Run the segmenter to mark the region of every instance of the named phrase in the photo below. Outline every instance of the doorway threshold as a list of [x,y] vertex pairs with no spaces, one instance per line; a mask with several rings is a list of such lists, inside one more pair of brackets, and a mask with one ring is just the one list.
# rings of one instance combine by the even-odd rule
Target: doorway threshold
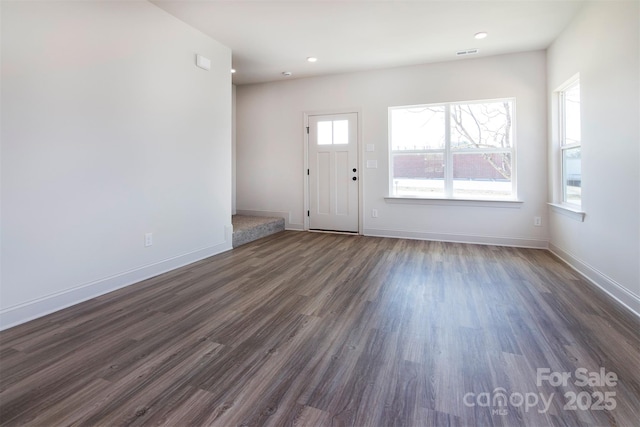
[[308,230],[309,232],[322,233],[334,234],[353,235],[359,235],[358,232],[343,231],[337,230],[332,230],[314,229],[310,229]]

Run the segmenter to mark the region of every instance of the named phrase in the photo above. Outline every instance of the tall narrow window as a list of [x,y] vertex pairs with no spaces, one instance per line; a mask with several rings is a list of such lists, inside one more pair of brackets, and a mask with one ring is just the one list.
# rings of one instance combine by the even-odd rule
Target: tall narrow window
[[577,206],[581,206],[581,131],[580,108],[580,84],[578,78],[571,82],[563,89],[559,91],[559,104],[560,149],[562,174],[562,192],[563,202],[569,204]]
[[432,198],[483,199],[515,199],[515,180],[513,175],[514,149],[514,100],[503,100],[396,107],[390,108],[390,156],[391,160],[390,193],[395,196],[406,196]]

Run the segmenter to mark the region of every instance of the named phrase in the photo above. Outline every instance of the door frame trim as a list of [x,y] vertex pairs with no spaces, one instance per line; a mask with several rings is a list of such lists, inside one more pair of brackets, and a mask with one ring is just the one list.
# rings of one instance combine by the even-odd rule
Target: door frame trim
[[309,117],[314,116],[355,113],[357,118],[357,135],[356,146],[358,174],[358,235],[363,235],[364,224],[363,211],[363,178],[364,174],[363,163],[364,154],[362,151],[362,123],[362,115],[361,108],[335,108],[337,109],[305,111],[303,113],[303,128],[302,126],[304,154],[302,176],[303,174],[304,189],[303,212],[304,224],[303,228],[306,232],[310,230],[309,217],[307,214],[310,205],[309,200],[309,177],[306,170],[309,169],[309,136],[306,129],[309,125]]

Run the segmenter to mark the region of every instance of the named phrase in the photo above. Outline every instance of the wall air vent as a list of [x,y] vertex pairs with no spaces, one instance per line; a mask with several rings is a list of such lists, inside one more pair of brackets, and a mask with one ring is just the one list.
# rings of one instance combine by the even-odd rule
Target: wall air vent
[[469,50],[464,50],[456,52],[456,55],[459,56],[469,55],[476,54],[478,53],[478,49],[467,49]]

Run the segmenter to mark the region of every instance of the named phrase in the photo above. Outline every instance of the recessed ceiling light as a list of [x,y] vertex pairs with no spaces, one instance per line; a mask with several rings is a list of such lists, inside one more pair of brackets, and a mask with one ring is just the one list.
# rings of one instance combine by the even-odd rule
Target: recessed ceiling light
[[311,63],[317,62],[318,59],[315,57],[307,57],[307,61]]
[[236,69],[232,68],[231,71],[232,74],[236,73]]
[[288,77],[292,75],[292,72],[288,71],[284,71],[286,72],[282,72],[282,74],[283,76]]
[[479,32],[474,35],[475,39],[483,39],[487,37],[488,35],[488,33],[484,32]]

